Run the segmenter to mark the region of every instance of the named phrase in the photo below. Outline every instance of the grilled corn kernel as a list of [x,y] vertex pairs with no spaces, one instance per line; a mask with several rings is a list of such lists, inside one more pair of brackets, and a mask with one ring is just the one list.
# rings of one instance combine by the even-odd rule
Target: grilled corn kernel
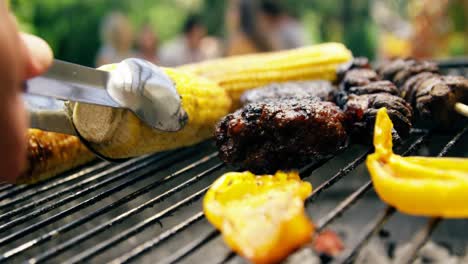
[[[232,102],[224,90],[214,82],[176,69],[164,68],[165,73],[174,81],[177,90],[182,100],[182,106],[188,116],[188,123],[183,129],[177,132],[165,132],[153,129],[140,120],[130,111],[80,103],[72,105],[72,119],[78,131],[91,145],[97,151],[108,158],[124,158],[173,149],[198,143],[212,136],[215,124],[220,118],[228,113]],[[103,69],[112,70],[112,65]]]
[[93,160],[95,157],[80,141],[77,137],[63,134],[42,131],[37,129],[28,129],[28,148],[27,153],[28,157],[27,170],[17,179],[17,183],[32,183],[52,177],[60,173]]
[[220,86],[226,90],[232,99],[235,106],[238,106],[239,99],[244,91],[274,82],[321,79],[334,81],[336,77],[337,66],[352,59],[352,53],[343,45],[338,43],[326,43],[285,51],[239,56],[230,57],[182,66],[179,68],[199,75],[204,76],[217,82]]

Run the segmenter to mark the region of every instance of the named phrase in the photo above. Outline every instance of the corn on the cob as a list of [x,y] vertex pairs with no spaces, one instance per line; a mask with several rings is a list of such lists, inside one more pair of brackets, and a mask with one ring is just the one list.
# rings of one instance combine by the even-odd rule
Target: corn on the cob
[[63,134],[42,131],[37,129],[29,129],[27,134],[28,138],[28,145],[27,154],[28,161],[26,171],[17,179],[17,183],[33,183],[51,177],[80,165],[84,164],[94,159],[95,157],[80,141],[77,137]]
[[[195,144],[212,136],[215,124],[220,118],[228,113],[231,105],[231,101],[226,92],[214,82],[176,69],[164,69],[165,73],[174,81],[177,91],[182,99],[182,106],[189,118],[187,125],[181,130],[177,132],[164,132],[153,129],[142,122],[130,111],[80,103],[70,105],[71,114],[74,125],[83,138],[87,140],[94,150],[109,158],[126,158]],[[103,69],[112,70],[112,66]]]
[[217,82],[220,86],[226,90],[236,106],[242,93],[249,89],[265,85],[274,82],[282,82],[298,80],[306,80],[323,79],[332,81],[336,79],[337,66],[352,59],[352,53],[343,45],[338,43],[325,43],[291,50],[250,55],[236,56],[181,66],[180,69],[199,75],[206,77]]

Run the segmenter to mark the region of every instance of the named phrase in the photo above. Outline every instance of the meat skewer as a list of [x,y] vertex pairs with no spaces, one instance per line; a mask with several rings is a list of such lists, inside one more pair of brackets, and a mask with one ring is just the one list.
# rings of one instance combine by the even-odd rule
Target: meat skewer
[[466,117],[468,117],[468,105],[458,102],[456,103],[455,104],[454,110],[458,113]]
[[468,79],[460,76],[444,76],[440,74],[436,63],[411,59],[396,59],[381,66],[378,71],[382,78],[394,82],[400,90],[400,94],[406,101],[412,105],[418,118],[434,125],[438,128],[449,129],[457,125],[462,118],[462,114],[465,118],[468,114],[466,103],[468,103]]
[[383,80],[381,78],[377,72],[369,68],[369,64],[364,62],[368,61],[361,58],[350,64],[345,68],[341,68],[339,83],[340,90],[336,99],[337,104],[342,108],[347,117],[347,126],[351,137],[358,139],[370,139],[372,134],[376,116],[378,109],[385,106],[395,126],[395,138],[407,136],[412,126],[413,112],[411,105],[399,96],[399,90],[392,82]]

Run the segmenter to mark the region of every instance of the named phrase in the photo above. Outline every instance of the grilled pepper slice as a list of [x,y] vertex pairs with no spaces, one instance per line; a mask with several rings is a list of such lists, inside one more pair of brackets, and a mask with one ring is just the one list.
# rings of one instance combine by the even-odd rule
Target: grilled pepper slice
[[297,172],[283,172],[279,171],[274,175],[257,176],[249,172],[229,172],[216,180],[205,196],[203,204],[205,214],[208,220],[218,229],[222,232],[224,240],[234,251],[255,263],[273,263],[281,260],[294,250],[310,240],[314,229],[313,225],[307,217],[304,210],[304,200],[312,193],[312,187],[310,183],[301,181]]
[[391,132],[393,125],[384,107],[383,108],[378,111],[374,133],[374,140],[375,152],[367,157],[366,163],[376,190],[381,199],[406,214],[451,218],[468,218],[468,159],[464,158],[405,157],[394,154],[392,150],[392,139]]

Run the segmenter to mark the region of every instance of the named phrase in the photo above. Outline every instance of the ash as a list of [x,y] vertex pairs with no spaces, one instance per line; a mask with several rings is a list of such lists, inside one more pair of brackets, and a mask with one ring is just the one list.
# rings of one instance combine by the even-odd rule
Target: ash
[[[355,263],[364,264],[391,264],[402,263],[403,258],[407,254],[411,247],[410,243],[401,244],[395,247],[394,244],[389,243],[383,239],[375,236],[365,248],[363,248],[356,259]],[[468,254],[464,256],[457,256],[451,253],[447,248],[432,241],[428,241],[419,252],[419,255],[414,264],[421,264],[425,263],[438,264],[457,264],[468,263]],[[468,252],[468,249],[464,251]]]

